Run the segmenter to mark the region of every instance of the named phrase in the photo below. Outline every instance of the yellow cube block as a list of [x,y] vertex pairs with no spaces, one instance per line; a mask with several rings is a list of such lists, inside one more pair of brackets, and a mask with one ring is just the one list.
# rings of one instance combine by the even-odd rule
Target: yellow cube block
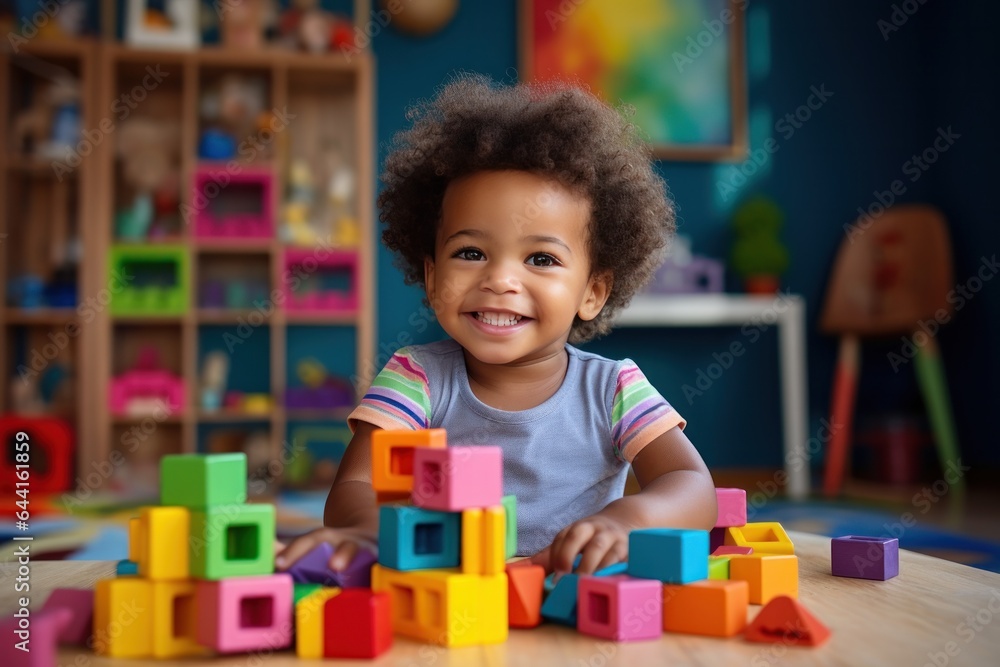
[[140,577],[162,581],[186,580],[190,576],[189,557],[189,549],[185,548],[191,537],[189,509],[182,507],[147,507],[142,510],[137,531],[138,552],[136,559]]
[[197,642],[196,633],[198,619],[195,601],[195,581],[152,581],[153,601],[152,655],[157,658],[167,658],[203,655],[209,653],[208,649]]
[[757,523],[749,523],[740,527],[729,527],[725,529],[724,544],[731,546],[753,547],[753,554],[767,554],[794,555],[794,545],[779,522],[759,522]]
[[142,539],[142,523],[140,517],[133,517],[129,519],[128,528],[128,560],[138,564],[140,551],[139,546]]
[[306,659],[324,659],[324,610],[326,601],[340,594],[341,588],[323,588],[312,593],[303,598],[295,607],[296,653],[299,658]]
[[798,594],[798,556],[790,555],[754,554],[745,556],[741,555],[730,556],[730,580],[742,580],[747,582],[749,587],[749,603],[765,605],[776,596],[786,595],[796,599]]
[[508,632],[507,613],[507,577],[505,573],[489,576],[463,574],[459,569],[429,570],[403,572],[376,565],[372,568],[372,590],[389,592],[391,599],[394,631],[409,638],[449,647],[466,646],[506,641]]
[[505,564],[506,534],[506,524],[505,511],[502,505],[483,509],[467,509],[462,511],[462,525],[461,568],[463,573],[468,574],[495,575],[504,572]]
[[117,658],[145,658],[153,655],[154,599],[152,582],[138,577],[125,577],[98,581],[95,587],[94,612],[94,649],[97,654]]

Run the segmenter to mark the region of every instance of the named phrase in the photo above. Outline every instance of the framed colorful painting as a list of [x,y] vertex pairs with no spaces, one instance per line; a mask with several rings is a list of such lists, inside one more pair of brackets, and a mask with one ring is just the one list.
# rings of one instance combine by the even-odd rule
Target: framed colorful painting
[[580,83],[610,103],[630,105],[636,111],[633,120],[647,137],[657,158],[680,160],[743,160],[747,150],[747,124],[743,16],[748,0],[520,0],[520,36],[521,80],[528,81],[566,80]]

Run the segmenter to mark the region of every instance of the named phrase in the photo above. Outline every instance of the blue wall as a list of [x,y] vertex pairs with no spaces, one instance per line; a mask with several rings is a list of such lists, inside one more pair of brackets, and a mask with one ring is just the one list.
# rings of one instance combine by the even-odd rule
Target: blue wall
[[[957,280],[974,275],[981,255],[996,252],[1000,240],[987,198],[996,143],[984,100],[996,98],[996,76],[986,72],[984,48],[994,49],[995,38],[986,32],[996,23],[979,14],[964,16],[950,3],[928,3],[885,39],[877,21],[890,19],[892,3],[857,0],[828,3],[755,0],[748,20],[749,88],[753,147],[773,135],[780,147],[766,163],[761,176],[724,202],[716,186],[732,166],[700,163],[662,163],[660,167],[678,204],[681,232],[693,237],[695,249],[702,254],[725,256],[729,250],[728,216],[734,202],[752,192],[767,192],[783,206],[787,216],[784,236],[793,257],[784,285],[808,300],[810,433],[828,410],[835,342],[814,332],[827,275],[847,224],[897,177],[911,155],[931,145],[938,127],[952,125],[963,137],[897,201],[926,201],[941,206],[949,216],[954,236]],[[753,344],[736,329],[674,330],[621,330],[587,347],[600,355],[634,358],[662,393],[689,419],[688,433],[712,466],[779,466],[782,460],[776,333],[770,330]],[[425,40],[407,37],[389,27],[376,36],[379,163],[393,134],[404,127],[404,110],[412,101],[430,96],[456,70],[473,70],[506,82],[516,79],[517,39],[515,1],[463,3],[451,25]],[[979,463],[1000,461],[986,429],[986,414],[999,406],[996,383],[986,383],[983,373],[1000,371],[995,349],[1000,283],[997,279],[963,309],[941,337],[967,459]],[[401,344],[436,340],[442,332],[425,317],[417,290],[401,288],[402,280],[384,249],[379,253],[379,348],[390,352]],[[919,409],[920,401],[911,369],[893,373],[884,356],[893,344],[875,345],[866,350],[864,380],[859,399],[859,418],[888,409]],[[681,390],[737,339],[749,349],[704,395],[687,402]],[[775,121],[805,102],[813,85],[834,93],[791,138],[774,130]],[[995,95],[987,96],[981,87],[988,79]]]

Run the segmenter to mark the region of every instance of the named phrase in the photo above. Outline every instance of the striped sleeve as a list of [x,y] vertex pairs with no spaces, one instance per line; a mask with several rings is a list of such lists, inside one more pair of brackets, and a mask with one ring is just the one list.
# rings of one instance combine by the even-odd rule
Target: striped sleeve
[[356,421],[365,421],[384,429],[409,429],[413,430],[429,428],[431,415],[429,387],[426,372],[413,356],[411,348],[403,348],[397,351],[377,376],[358,406],[349,416],[347,421],[352,433],[356,430]]
[[612,406],[612,436],[615,455],[621,460],[631,463],[640,450],[659,436],[677,426],[684,428],[686,422],[658,392],[649,382],[632,360],[626,359],[619,370]]

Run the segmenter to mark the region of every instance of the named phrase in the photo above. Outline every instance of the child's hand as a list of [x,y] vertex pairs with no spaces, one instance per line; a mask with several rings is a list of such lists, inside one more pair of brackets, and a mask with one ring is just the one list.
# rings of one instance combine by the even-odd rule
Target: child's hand
[[278,570],[286,570],[318,545],[325,542],[330,544],[335,548],[329,562],[329,567],[335,571],[342,571],[350,564],[359,550],[366,549],[377,554],[377,544],[369,532],[355,528],[328,528],[324,527],[310,532],[297,538],[277,553],[275,563]]
[[600,514],[596,514],[571,524],[557,534],[551,545],[532,557],[532,562],[541,565],[548,571],[564,573],[573,571],[572,565],[578,554],[582,554],[582,559],[575,572],[581,574],[591,574],[595,571],[616,563],[626,561],[628,556],[628,536],[632,527],[615,518]]

